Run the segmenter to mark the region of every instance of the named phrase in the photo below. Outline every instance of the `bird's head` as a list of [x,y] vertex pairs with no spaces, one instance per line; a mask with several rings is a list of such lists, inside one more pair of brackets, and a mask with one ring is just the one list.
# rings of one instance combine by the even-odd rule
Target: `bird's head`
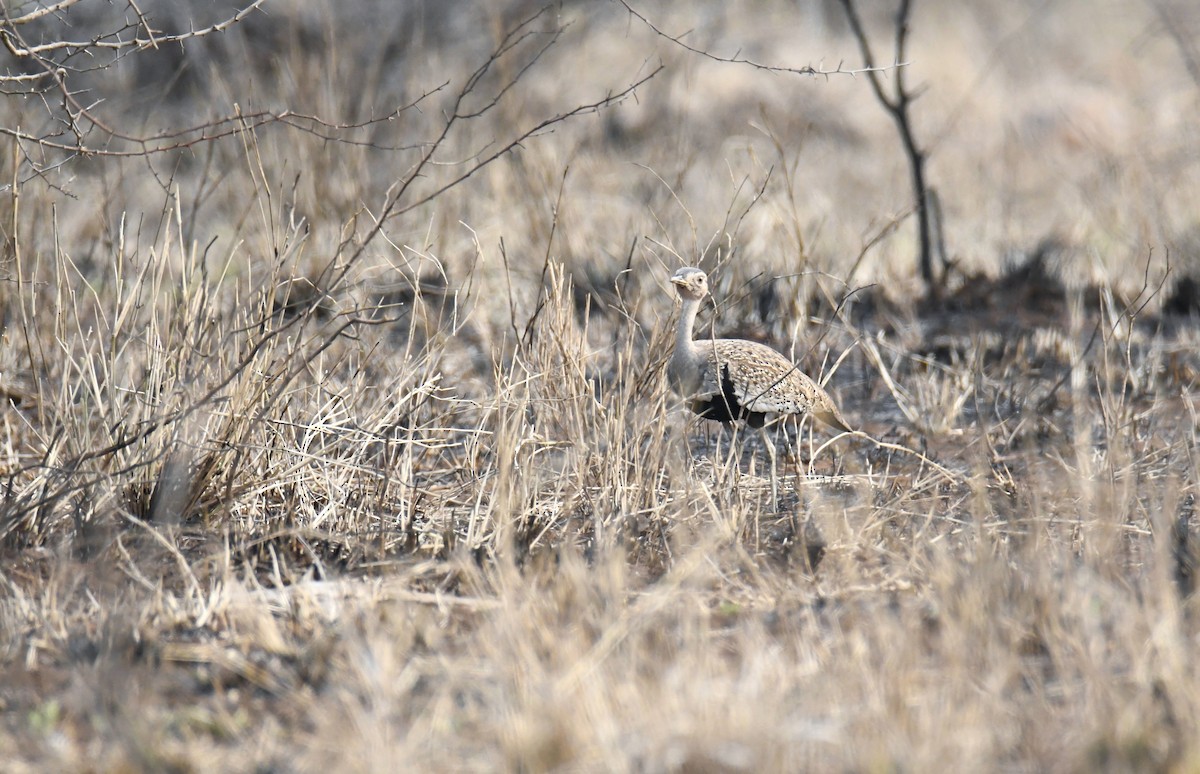
[[675,285],[681,298],[685,300],[702,300],[709,292],[707,276],[701,269],[693,267],[683,267],[672,276],[670,281]]

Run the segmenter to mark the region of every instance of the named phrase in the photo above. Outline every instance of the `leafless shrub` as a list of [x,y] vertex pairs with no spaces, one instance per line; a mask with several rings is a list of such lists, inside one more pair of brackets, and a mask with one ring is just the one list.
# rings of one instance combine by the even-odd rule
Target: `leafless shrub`
[[905,76],[906,46],[910,29],[911,0],[900,0],[894,18],[894,63],[892,72],[894,91],[889,96],[884,85],[884,75],[878,71],[869,37],[853,0],[840,0],[864,59],[866,76],[877,99],[894,123],[901,139],[910,170],[917,222],[919,268],[928,292],[939,294],[944,277],[935,276],[933,261],[935,250],[939,250],[943,265],[946,260],[942,238],[942,225],[940,201],[932,187],[927,183],[925,170],[926,152],[920,148],[914,134],[912,117],[910,111],[915,95],[906,84]]

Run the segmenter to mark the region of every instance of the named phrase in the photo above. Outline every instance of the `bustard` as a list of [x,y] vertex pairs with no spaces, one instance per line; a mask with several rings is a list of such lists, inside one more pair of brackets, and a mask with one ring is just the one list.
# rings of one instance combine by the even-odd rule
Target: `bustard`
[[688,401],[690,409],[699,416],[727,424],[743,418],[751,428],[760,430],[770,457],[772,492],[777,501],[774,446],[763,430],[767,414],[809,415],[842,432],[853,432],[827,393],[787,358],[768,346],[743,339],[693,339],[693,328],[701,302],[709,293],[707,276],[700,268],[683,267],[671,277],[683,304],[668,374],[673,386]]

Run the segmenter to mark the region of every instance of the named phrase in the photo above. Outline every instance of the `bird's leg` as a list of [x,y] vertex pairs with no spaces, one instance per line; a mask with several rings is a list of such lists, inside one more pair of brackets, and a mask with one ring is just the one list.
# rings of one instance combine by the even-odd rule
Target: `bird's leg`
[[740,479],[740,469],[741,455],[737,453],[740,446],[738,435],[738,428],[732,424],[722,423],[721,436],[725,438],[728,429],[728,452],[725,458],[725,471],[733,471],[733,484],[736,488],[737,483]]
[[772,507],[775,512],[779,511],[776,453],[775,446],[768,436],[767,427],[758,428],[768,455],[770,464],[770,478],[772,498]]
[[807,429],[808,451],[807,477],[811,478],[814,476],[816,453],[814,447],[814,432],[816,423],[807,421],[808,417],[804,417],[798,422],[797,429],[797,448]]

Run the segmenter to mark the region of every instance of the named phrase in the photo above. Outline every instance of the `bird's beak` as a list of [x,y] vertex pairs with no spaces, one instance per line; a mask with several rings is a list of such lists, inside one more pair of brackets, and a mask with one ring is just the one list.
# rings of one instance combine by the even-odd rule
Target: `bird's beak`
[[678,286],[682,286],[686,284],[686,280],[681,277],[676,277],[674,276],[670,278],[670,282]]

